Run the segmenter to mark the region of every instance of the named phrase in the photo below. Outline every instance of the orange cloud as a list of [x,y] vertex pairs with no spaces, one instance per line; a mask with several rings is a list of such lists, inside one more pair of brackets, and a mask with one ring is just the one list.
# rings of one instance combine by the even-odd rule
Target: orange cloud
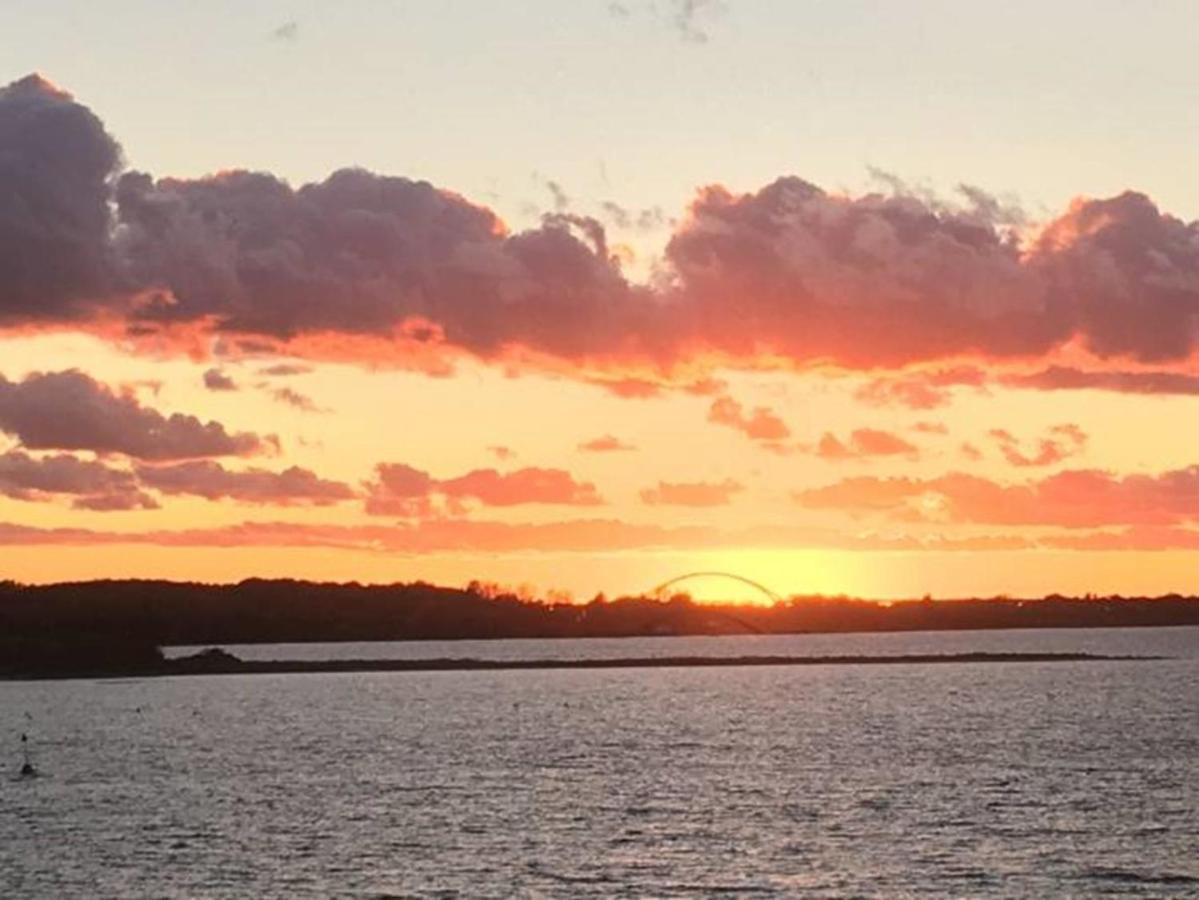
[[775,442],[783,440],[790,436],[790,430],[778,415],[767,407],[756,407],[747,416],[742,405],[731,396],[723,395],[713,400],[708,413],[708,421],[740,431],[752,440],[768,442]]
[[632,445],[627,443],[612,435],[605,435],[579,444],[577,449],[587,452],[614,452],[631,451],[637,449]]
[[1017,438],[1005,429],[992,429],[989,433],[998,446],[1005,459],[1013,466],[1022,467],[1049,466],[1079,454],[1084,450],[1089,437],[1075,424],[1063,424],[1051,428],[1048,435],[1038,440],[1034,452],[1025,452]]
[[592,483],[576,481],[566,470],[528,467],[505,473],[492,469],[477,469],[455,478],[435,479],[426,472],[399,463],[383,463],[376,466],[376,479],[367,485],[366,510],[370,514],[425,517],[447,513],[457,515],[465,512],[465,501],[475,501],[485,506],[504,507],[527,504],[590,506],[602,504],[603,500]]
[[868,428],[861,428],[853,431],[845,443],[827,431],[811,451],[816,455],[827,460],[865,459],[873,457],[918,454],[918,448],[899,436],[889,432]]
[[659,481],[655,487],[644,489],[639,493],[643,502],[650,505],[665,505],[699,507],[708,507],[726,505],[730,503],[733,495],[744,490],[744,486],[734,480],[728,479],[720,483],[697,482],[674,483]]

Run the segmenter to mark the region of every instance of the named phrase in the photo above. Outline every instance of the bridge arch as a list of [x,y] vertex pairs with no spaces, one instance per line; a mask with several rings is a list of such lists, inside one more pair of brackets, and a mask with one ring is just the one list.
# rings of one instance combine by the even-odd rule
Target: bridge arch
[[655,596],[660,596],[668,589],[682,582],[694,579],[707,578],[716,578],[734,581],[754,589],[773,603],[782,602],[784,598],[769,588],[754,580],[734,573],[712,570],[714,571],[696,571],[677,576],[655,587],[650,593]]

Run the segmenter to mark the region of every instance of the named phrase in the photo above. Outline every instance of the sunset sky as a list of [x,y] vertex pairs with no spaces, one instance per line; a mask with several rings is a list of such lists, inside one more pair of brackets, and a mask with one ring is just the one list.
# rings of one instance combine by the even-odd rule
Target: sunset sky
[[[288,2],[167,4],[39,2],[0,42],[0,370],[0,577],[32,582],[109,576],[232,581],[251,576],[463,584],[474,578],[590,595],[642,591],[685,571],[721,569],[759,580],[780,593],[843,592],[876,597],[1199,591],[1199,177],[1198,33],[1193,3],[1063,2],[998,4],[705,0],[550,3]],[[727,596],[736,586],[696,583],[697,595]]]

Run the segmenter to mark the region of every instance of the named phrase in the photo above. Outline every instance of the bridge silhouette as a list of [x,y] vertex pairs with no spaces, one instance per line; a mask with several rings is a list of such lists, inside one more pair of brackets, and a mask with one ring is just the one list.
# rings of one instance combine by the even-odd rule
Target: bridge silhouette
[[718,578],[734,581],[752,588],[773,602],[781,602],[784,598],[759,582],[741,575],[734,573],[719,571],[696,571],[677,576],[655,587],[650,593],[654,596],[661,596],[667,589],[685,581],[702,578]]

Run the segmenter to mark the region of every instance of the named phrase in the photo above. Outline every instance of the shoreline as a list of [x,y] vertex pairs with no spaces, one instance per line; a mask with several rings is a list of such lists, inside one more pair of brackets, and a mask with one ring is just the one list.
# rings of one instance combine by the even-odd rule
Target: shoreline
[[1081,653],[1009,653],[909,654],[885,656],[858,655],[706,657],[702,656],[563,659],[486,660],[470,658],[436,658],[405,660],[289,660],[247,661],[215,648],[194,655],[163,661],[160,665],[13,673],[0,674],[0,680],[13,681],[170,677],[204,675],[331,674],[475,671],[479,672],[668,668],[776,667],[884,665],[1056,663],[1082,662],[1161,661],[1170,657]]

